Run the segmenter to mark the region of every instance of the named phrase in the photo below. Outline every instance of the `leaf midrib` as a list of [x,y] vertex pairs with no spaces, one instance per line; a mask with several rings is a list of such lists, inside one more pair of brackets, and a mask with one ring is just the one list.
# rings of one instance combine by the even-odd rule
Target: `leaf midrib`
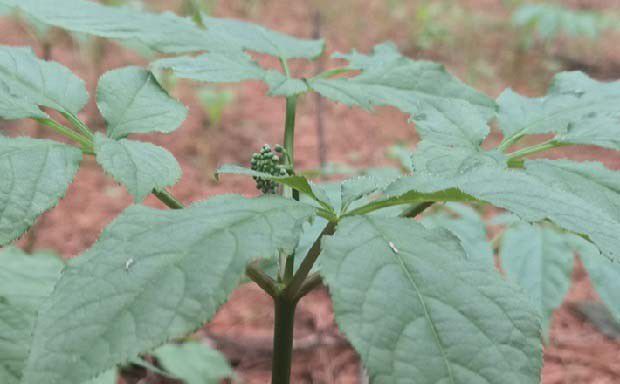
[[[403,271],[407,279],[411,284],[416,293],[418,300],[422,306],[424,312],[424,316],[429,324],[433,336],[442,356],[444,364],[448,373],[449,379],[452,384],[457,384],[452,369],[442,342],[441,341],[438,331],[434,323],[424,297],[422,296],[421,291],[414,278],[412,273],[407,267],[405,261],[399,253],[387,250],[385,251],[393,253],[398,262],[399,266]],[[383,231],[369,218],[365,217],[366,221],[374,228],[378,236],[384,240],[387,244],[391,243]]]

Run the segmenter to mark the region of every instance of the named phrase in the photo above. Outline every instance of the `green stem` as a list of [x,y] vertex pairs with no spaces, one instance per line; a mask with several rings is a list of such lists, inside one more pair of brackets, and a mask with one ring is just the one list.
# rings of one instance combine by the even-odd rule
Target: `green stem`
[[336,226],[336,222],[329,222],[315,241],[297,270],[292,279],[287,285],[283,292],[283,296],[287,297],[290,300],[297,298],[301,288],[306,282],[307,278],[320,254],[321,250],[321,242],[324,235],[331,235],[334,233]]
[[82,150],[86,153],[93,153],[93,146],[92,141],[78,133],[63,125],[51,119],[42,119],[36,119],[39,123],[43,125],[51,128],[60,134],[78,143],[82,146]]
[[303,297],[322,284],[322,278],[318,272],[314,272],[309,275],[304,282],[295,296],[295,300],[299,300]]
[[284,146],[288,154],[287,159],[288,165],[294,169],[294,142],[295,124],[296,112],[297,96],[291,96],[286,98],[286,110],[285,127],[284,142]]
[[276,282],[269,276],[261,270],[257,262],[249,264],[246,268],[246,275],[253,281],[261,288],[271,296],[275,298],[278,294],[278,290]]
[[558,147],[571,145],[573,144],[567,143],[558,142],[552,139],[534,146],[524,148],[508,154],[507,159],[508,163],[514,162],[526,156],[542,152]]
[[92,140],[94,139],[94,135],[86,125],[75,115],[71,113],[62,113],[62,114],[75,128],[79,130],[82,135]]
[[272,384],[289,384],[291,371],[293,349],[294,331],[294,318],[297,301],[289,299],[283,296],[275,296],[274,301],[275,313],[273,347],[272,372]]
[[426,202],[425,202],[417,204],[411,207],[401,214],[402,217],[414,218],[416,217],[423,212],[428,208],[434,204],[436,202],[430,201]]
[[285,73],[286,77],[291,78],[290,71],[287,60],[281,57],[280,58],[280,63]]
[[[284,145],[287,153],[286,160],[287,165],[294,171],[294,146],[295,124],[296,116],[297,96],[286,97],[286,113],[285,122]],[[299,201],[299,193],[293,189],[292,194],[294,199]],[[285,195],[290,197],[291,189],[289,188],[285,188]]]
[[[36,121],[45,126],[47,126],[66,137],[75,141],[82,146],[82,151],[84,154],[95,155],[92,137],[92,133],[89,128],[74,115],[66,113],[68,114],[62,114],[73,124],[83,132],[87,132],[90,133],[91,137],[85,137],[65,126],[60,124],[54,120],[50,119],[36,119]],[[185,206],[169,192],[164,189],[154,189],[152,192],[159,200],[171,209],[181,209]]]
[[517,134],[513,136],[508,138],[500,143],[500,144],[497,149],[501,152],[504,152],[509,148],[516,143],[522,138],[526,135],[522,133],[521,134]]
[[325,79],[333,77],[341,74],[350,72],[354,71],[353,69],[346,67],[342,67],[340,68],[336,68],[329,70],[327,70],[315,76],[314,79]]
[[154,189],[152,192],[159,200],[167,206],[172,209],[180,209],[184,208],[184,205],[171,194],[171,193],[164,189]]

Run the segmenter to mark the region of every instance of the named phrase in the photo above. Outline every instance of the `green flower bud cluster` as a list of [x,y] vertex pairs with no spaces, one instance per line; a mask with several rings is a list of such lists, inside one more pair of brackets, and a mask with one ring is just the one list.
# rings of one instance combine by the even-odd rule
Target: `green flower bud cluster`
[[[286,176],[290,174],[285,164],[284,159],[286,155],[286,151],[281,145],[276,145],[273,150],[269,145],[265,144],[259,153],[253,153],[251,161],[251,169],[257,172],[269,174],[275,176]],[[273,180],[264,179],[255,175],[254,178],[257,188],[266,194],[271,193],[276,193],[276,189],[279,184]]]

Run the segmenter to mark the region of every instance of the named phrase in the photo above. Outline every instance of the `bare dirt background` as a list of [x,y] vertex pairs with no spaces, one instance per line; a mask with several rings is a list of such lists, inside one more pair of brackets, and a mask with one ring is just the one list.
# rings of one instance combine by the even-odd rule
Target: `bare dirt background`
[[[217,2],[214,15],[254,21],[274,29],[308,38],[313,34],[315,12],[322,12],[321,34],[327,41],[328,52],[347,51],[352,47],[364,52],[380,41],[392,40],[409,56],[440,61],[463,80],[495,97],[507,86],[533,96],[544,92],[554,72],[565,69],[581,69],[600,79],[620,79],[619,33],[606,33],[597,41],[561,38],[551,44],[536,44],[526,50],[519,46],[520,32],[510,26],[510,1],[487,0],[434,1],[374,0],[301,1],[271,0],[231,0]],[[252,195],[256,193],[251,180],[227,176],[218,184],[211,176],[219,164],[245,162],[263,143],[280,143],[283,130],[284,100],[265,97],[265,87],[260,83],[215,87],[235,92],[235,103],[225,109],[222,123],[217,127],[210,125],[196,97],[197,84],[179,81],[173,91],[190,109],[190,115],[181,128],[170,136],[155,135],[145,138],[165,147],[177,156],[184,172],[183,180],[171,190],[185,203],[201,200],[213,195],[228,192]],[[103,228],[132,201],[126,192],[103,174],[92,159],[86,159],[75,181],[57,208],[44,215],[36,226],[36,235],[27,235],[19,244],[36,249],[52,249],[67,258],[76,256],[93,244]],[[553,323],[550,345],[545,349],[543,384],[620,383],[620,344],[604,336],[571,309],[574,303],[583,300],[598,300],[582,268],[578,265],[574,277],[574,285]],[[269,381],[271,328],[273,319],[271,299],[249,284],[239,289],[219,312],[212,323],[196,335],[208,339],[229,356],[241,383],[265,383]],[[323,108],[325,123],[328,161],[356,167],[374,167],[393,163],[385,155],[387,147],[398,143],[414,147],[418,137],[402,113],[385,107],[372,114],[325,102]],[[293,383],[363,383],[363,376],[356,355],[339,335],[335,325],[327,292],[323,289],[312,293],[300,303],[296,327],[296,351]],[[54,31],[55,44],[51,51],[51,58],[67,65],[86,80],[92,95],[99,74],[103,71],[131,64],[145,64],[145,60],[113,43],[103,42],[104,55],[93,63],[92,55],[85,54],[64,34]],[[296,141],[297,167],[312,169],[319,167],[316,115],[317,104],[313,96],[306,96],[300,101]],[[43,55],[43,49],[29,30],[16,21],[4,19],[0,22],[0,44],[30,45]],[[620,169],[620,156],[609,151],[588,148],[575,151],[554,151],[550,156],[602,160],[609,168]],[[573,7],[620,12],[620,1],[588,0],[562,2]],[[51,135],[38,129],[31,123],[0,123],[3,130],[12,135]],[[143,377],[143,371],[126,372],[126,383],[164,383],[159,378]],[[91,125],[103,129],[92,100],[81,117]],[[146,0],[145,4],[154,9],[180,9],[180,1]],[[317,64],[292,63],[294,75],[312,76]],[[429,4],[439,10],[428,19],[422,18],[420,9]],[[151,197],[145,204],[160,207],[160,203]],[[338,65],[332,59],[320,63],[327,67]],[[275,62],[259,57],[262,62],[276,66]],[[492,135],[488,142],[496,142],[500,137]]]

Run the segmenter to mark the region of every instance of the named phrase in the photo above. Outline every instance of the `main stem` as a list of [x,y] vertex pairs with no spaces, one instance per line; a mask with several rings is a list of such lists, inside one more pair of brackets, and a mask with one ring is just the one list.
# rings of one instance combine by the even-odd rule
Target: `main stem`
[[294,323],[295,312],[297,301],[289,299],[283,295],[274,296],[275,315],[273,345],[272,374],[272,384],[289,384],[290,380],[293,349]]
[[[289,384],[290,380],[293,346],[293,334],[295,310],[297,299],[291,299],[284,294],[284,290],[281,290],[273,296],[275,311],[272,366],[272,384]],[[294,137],[297,97],[293,96],[286,99],[286,109],[284,142],[284,146],[288,154],[287,165],[294,170]],[[281,256],[280,263],[284,264],[282,280],[285,284],[289,284],[293,277],[294,267],[294,254]],[[300,195],[286,186],[284,190],[284,195],[298,200]]]

